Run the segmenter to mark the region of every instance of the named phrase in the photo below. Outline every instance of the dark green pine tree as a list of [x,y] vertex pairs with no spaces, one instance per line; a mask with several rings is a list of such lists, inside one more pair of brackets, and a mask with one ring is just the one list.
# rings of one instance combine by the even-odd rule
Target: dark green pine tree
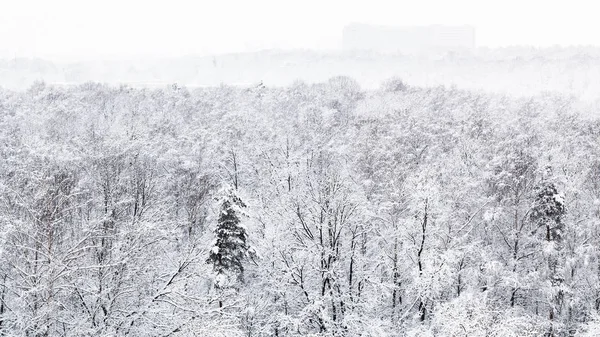
[[240,217],[243,216],[243,210],[246,206],[236,194],[234,190],[230,188],[221,200],[221,206],[217,226],[214,231],[216,238],[215,242],[209,254],[208,263],[213,265],[213,269],[216,274],[216,287],[220,288],[233,287],[234,283],[239,282],[243,282],[244,266],[244,262],[249,254],[250,248],[247,242],[247,232],[245,228],[241,223]]
[[[538,188],[534,205],[531,215],[533,220],[537,223],[539,227],[545,227],[545,237],[547,242],[553,246],[547,251],[548,273],[548,277],[552,286],[553,298],[549,314],[549,319],[553,321],[561,314],[563,303],[564,293],[563,289],[564,277],[564,266],[565,258],[563,250],[564,229],[564,224],[562,219],[566,212],[566,209],[562,195],[558,191],[554,183],[545,180]],[[554,329],[551,325],[549,335],[554,335]]]
[[546,232],[546,240],[557,244],[557,248],[562,244],[564,228],[562,218],[566,212],[563,197],[558,191],[554,183],[545,181],[538,188],[534,206],[531,215],[533,220],[537,222],[541,226],[545,226]]

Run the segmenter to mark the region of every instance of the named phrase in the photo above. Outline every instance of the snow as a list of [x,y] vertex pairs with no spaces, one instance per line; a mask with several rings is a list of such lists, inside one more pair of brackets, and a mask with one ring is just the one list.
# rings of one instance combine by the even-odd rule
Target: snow
[[559,193],[560,194],[555,194],[553,197],[556,202],[561,205],[564,205],[565,201],[564,202],[564,197],[563,195]]
[[[548,92],[558,92],[579,97],[591,103],[600,98],[600,84],[595,80],[600,74],[600,52],[598,48],[571,47],[554,50],[550,49],[508,48],[491,49],[483,48],[457,52],[453,54],[437,52],[421,53],[417,55],[393,53],[358,51],[344,51],[328,52],[272,50],[253,53],[216,55],[131,63],[127,61],[108,61],[93,63],[68,64],[57,66],[48,61],[19,59],[17,63],[0,60],[0,86],[13,89],[29,88],[35,80],[43,80],[48,83],[62,83],[68,87],[90,81],[96,81],[112,84],[125,83],[133,87],[162,88],[174,83],[191,88],[205,88],[223,84],[238,85],[242,83],[263,83],[270,86],[289,85],[298,80],[313,83],[325,81],[334,76],[343,75],[355,78],[363,88],[372,89],[379,88],[383,82],[394,76],[402,78],[408,85],[419,86],[456,85],[456,88],[507,94],[520,97]],[[223,66],[214,67],[214,58]],[[22,62],[33,65],[16,66]],[[72,77],[65,82],[67,76]]]
[[[93,84],[74,86],[37,85],[25,91],[0,90],[0,303],[6,304],[0,335],[63,335],[66,329],[77,335],[186,336],[322,335],[357,336],[499,336],[544,335],[551,323],[593,333],[599,324],[594,309],[599,287],[598,183],[593,175],[600,127],[599,102],[583,102],[584,90],[597,88],[593,70],[599,67],[573,55],[559,56],[547,50],[530,51],[516,59],[511,51],[476,51],[436,57],[354,52],[325,53],[281,52],[217,56],[218,70],[204,72],[206,65],[181,64],[182,73],[168,74],[169,65],[140,64],[140,68],[93,73],[95,79],[116,83],[112,71],[135,78],[150,68],[169,79],[217,81],[259,77],[283,60],[287,70],[271,72],[261,88],[219,86],[188,89],[173,85],[152,89]],[[274,87],[273,83],[299,77],[316,81],[337,72],[356,75],[358,79],[339,77],[312,84]],[[362,84],[398,73],[407,86],[376,88]],[[534,209],[542,195],[546,212],[561,210],[562,221]],[[554,166],[553,186],[540,168]],[[14,70],[2,73],[0,83],[20,74]],[[427,84],[462,83],[462,87],[419,86]],[[563,305],[550,322],[547,308]],[[489,93],[504,87],[517,96]],[[554,70],[560,74],[539,77],[540,70]],[[564,80],[572,80],[575,96],[565,87]],[[547,239],[546,225],[558,236]],[[553,86],[559,92],[536,94]],[[581,86],[579,75],[590,83]],[[560,291],[568,303],[559,302]]]

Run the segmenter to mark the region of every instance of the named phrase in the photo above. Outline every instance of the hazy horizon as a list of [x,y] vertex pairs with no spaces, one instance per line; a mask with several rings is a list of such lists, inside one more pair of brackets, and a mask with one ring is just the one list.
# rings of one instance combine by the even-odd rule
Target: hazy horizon
[[573,1],[566,9],[558,3],[550,3],[537,0],[523,4],[515,0],[506,1],[497,6],[466,0],[451,3],[435,0],[398,4],[391,1],[377,0],[368,2],[335,0],[324,3],[314,0],[299,2],[285,2],[270,0],[261,0],[250,3],[234,0],[214,2],[178,0],[174,1],[109,0],[99,4],[85,4],[71,0],[60,0],[49,3],[40,0],[8,1],[0,15],[0,57],[36,57],[50,59],[75,59],[148,58],[249,52],[267,49],[283,49],[340,50],[343,27],[352,23],[400,27],[437,25],[469,25],[476,28],[476,47],[504,47],[517,45],[539,47],[582,45],[600,46],[600,36],[593,33],[600,30],[600,25],[585,1]]

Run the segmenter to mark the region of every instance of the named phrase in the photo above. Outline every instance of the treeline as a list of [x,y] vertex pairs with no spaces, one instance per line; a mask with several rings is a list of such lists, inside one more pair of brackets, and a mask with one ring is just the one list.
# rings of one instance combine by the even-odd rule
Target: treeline
[[338,77],[316,84],[296,83],[287,87],[218,87],[189,90],[176,85],[154,90],[86,83],[75,87],[56,87],[37,83],[24,92],[0,91],[0,336],[103,336],[107,335],[172,336],[482,336],[596,335],[600,328],[600,155],[600,120],[588,106],[572,97],[550,94],[522,98],[471,92],[446,87],[424,88],[408,86],[396,79],[385,82],[380,90],[364,91],[350,78]]
[[574,95],[585,101],[596,102],[600,99],[600,47],[555,47],[551,48],[511,47],[507,48],[479,48],[472,50],[421,53],[417,55],[395,53],[381,53],[374,51],[352,51],[268,50],[256,52],[203,56],[191,56],[160,59],[118,60],[63,62],[32,58],[20,58],[0,59],[0,86],[23,91],[39,79],[57,85],[70,85],[93,81],[115,85],[126,83],[135,87],[158,88],[176,82],[189,88],[201,86],[217,86],[221,83],[244,85],[262,81],[269,86],[288,86],[298,79],[310,83],[326,82],[331,76],[342,75],[352,77],[365,89],[377,89],[380,83],[391,76],[399,75],[412,85],[427,87],[442,85],[448,86],[455,85],[462,90],[483,90],[488,92],[532,96],[549,90]]

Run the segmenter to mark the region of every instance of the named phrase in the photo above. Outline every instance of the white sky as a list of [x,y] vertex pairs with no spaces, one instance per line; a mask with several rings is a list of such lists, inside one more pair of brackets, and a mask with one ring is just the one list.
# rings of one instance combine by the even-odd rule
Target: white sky
[[592,0],[553,1],[549,0],[365,0],[358,1],[350,0],[163,0],[0,0],[0,57],[25,56],[86,58],[145,56],[166,56],[247,51],[268,48],[316,48],[335,49],[340,47],[342,29],[347,24],[353,22],[400,26],[438,24],[469,24],[476,27],[476,41],[479,46],[533,45],[538,46],[587,44],[600,45],[600,12]]

